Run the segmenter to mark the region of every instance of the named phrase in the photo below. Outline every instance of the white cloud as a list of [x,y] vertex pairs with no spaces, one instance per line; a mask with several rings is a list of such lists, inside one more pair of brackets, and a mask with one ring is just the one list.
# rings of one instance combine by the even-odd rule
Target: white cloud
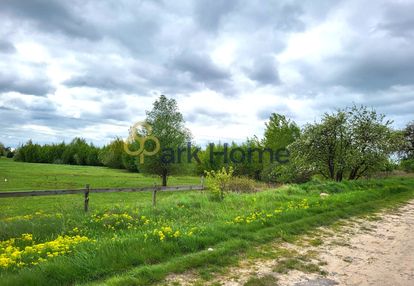
[[262,135],[265,121],[272,112],[284,113],[302,125],[318,119],[322,113],[356,103],[375,107],[395,121],[395,126],[400,127],[412,119],[414,96],[413,37],[412,2],[376,1],[319,1],[309,4],[299,1],[269,1],[265,3],[217,1],[213,6],[211,2],[171,1],[85,1],[69,4],[59,1],[39,1],[7,0],[0,3],[0,15],[2,19],[0,49],[0,141],[13,146],[30,138],[40,142],[54,142],[80,136],[101,145],[117,135],[124,136],[132,122],[145,118],[145,110],[151,109],[153,102],[161,93],[176,99],[196,142],[243,140],[254,135]]

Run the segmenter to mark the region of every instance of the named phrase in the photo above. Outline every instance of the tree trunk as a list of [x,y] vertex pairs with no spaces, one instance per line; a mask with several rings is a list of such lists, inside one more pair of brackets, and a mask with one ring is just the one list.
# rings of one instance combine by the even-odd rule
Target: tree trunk
[[162,173],[162,186],[167,186],[167,170],[163,170]]
[[260,170],[257,170],[253,173],[255,173],[254,176],[255,180],[260,180]]
[[337,172],[336,176],[336,180],[337,182],[341,182],[343,178],[343,171],[341,170]]
[[355,180],[359,179],[368,169],[368,166],[365,166],[365,167],[360,173],[356,175]]
[[356,176],[360,167],[359,166],[354,168],[353,168],[350,173],[349,178],[349,180],[355,180],[356,178]]
[[335,178],[335,171],[333,159],[329,159],[328,161],[329,175],[330,179],[334,180]]

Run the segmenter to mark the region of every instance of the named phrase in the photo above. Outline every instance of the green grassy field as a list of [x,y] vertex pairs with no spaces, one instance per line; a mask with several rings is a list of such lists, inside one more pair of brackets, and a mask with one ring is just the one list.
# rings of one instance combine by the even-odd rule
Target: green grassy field
[[[145,176],[142,174],[129,172],[125,170],[111,169],[104,167],[78,166],[69,165],[45,164],[15,162],[10,159],[0,157],[0,191],[9,191],[28,190],[84,188],[86,184],[90,184],[91,188],[116,187],[133,187],[152,186],[161,183],[160,177],[154,176]],[[170,176],[168,182],[169,185],[200,184],[200,178],[189,176]]]
[[[239,254],[257,245],[274,240],[286,240],[322,225],[332,224],[342,218],[366,214],[402,203],[414,197],[414,178],[390,178],[379,180],[364,180],[352,182],[332,183],[311,182],[303,185],[292,185],[250,194],[228,194],[222,202],[211,200],[208,192],[160,193],[156,210],[151,207],[150,193],[131,193],[91,194],[91,211],[86,214],[82,212],[82,195],[70,195],[51,197],[8,198],[0,199],[0,285],[149,285],[161,281],[169,273],[193,269],[206,273],[213,273],[236,261]],[[130,175],[120,171],[89,167],[87,172],[77,173],[76,167],[24,164],[20,166],[30,165],[30,169],[19,167],[21,163],[2,161],[1,165],[2,177],[5,166],[10,166],[26,179],[27,188],[20,181],[6,190],[21,189],[44,188],[36,177],[36,183],[31,182],[29,173],[35,172],[40,176],[47,176],[41,172],[52,167],[57,173],[62,167],[69,183],[69,171],[84,183],[96,173],[105,172],[107,184],[119,184]],[[330,193],[329,197],[320,197],[321,192]],[[20,176],[11,176],[15,181]]]

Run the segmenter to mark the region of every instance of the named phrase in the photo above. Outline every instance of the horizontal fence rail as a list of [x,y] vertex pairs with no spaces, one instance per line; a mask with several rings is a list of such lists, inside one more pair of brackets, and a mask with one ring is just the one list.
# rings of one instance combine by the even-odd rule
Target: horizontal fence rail
[[154,208],[156,205],[156,194],[160,191],[164,192],[187,191],[200,190],[204,190],[203,179],[202,181],[202,185],[193,185],[171,186],[159,186],[135,188],[99,188],[93,189],[88,185],[83,189],[59,190],[46,190],[24,191],[4,192],[0,192],[0,198],[21,197],[46,196],[57,195],[80,194],[84,194],[84,209],[86,213],[89,208],[89,193],[105,193],[128,192],[152,192],[152,204]]
[[98,188],[94,189],[90,188],[66,190],[46,190],[24,191],[4,192],[0,192],[0,198],[15,197],[41,196],[59,195],[72,194],[82,194],[88,191],[91,193],[102,193],[125,192],[136,192],[159,191],[181,191],[202,190],[205,188],[201,185],[186,185],[182,186],[168,186],[164,187],[160,186],[151,187],[131,188]]

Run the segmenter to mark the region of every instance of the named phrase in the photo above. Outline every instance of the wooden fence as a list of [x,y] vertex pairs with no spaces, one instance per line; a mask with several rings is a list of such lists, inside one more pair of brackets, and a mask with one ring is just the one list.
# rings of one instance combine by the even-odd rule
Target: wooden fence
[[89,207],[89,193],[103,193],[126,192],[152,192],[152,203],[154,208],[156,205],[156,196],[157,192],[162,191],[166,192],[183,191],[202,190],[204,189],[203,180],[201,185],[194,185],[172,186],[159,186],[135,188],[95,188],[97,189],[90,188],[90,185],[86,185],[84,189],[60,190],[48,190],[26,191],[4,192],[0,192],[0,198],[20,197],[43,196],[57,195],[78,194],[84,194],[84,211],[87,212]]

